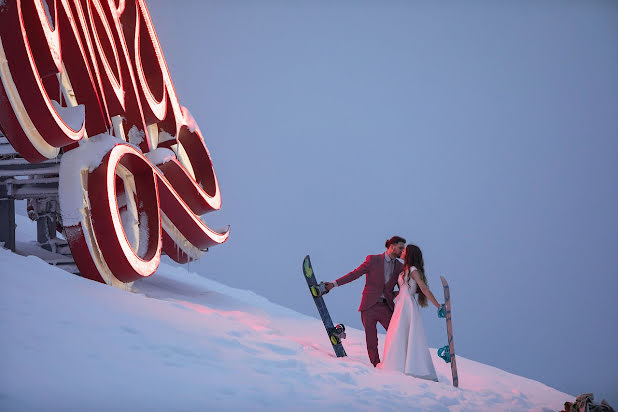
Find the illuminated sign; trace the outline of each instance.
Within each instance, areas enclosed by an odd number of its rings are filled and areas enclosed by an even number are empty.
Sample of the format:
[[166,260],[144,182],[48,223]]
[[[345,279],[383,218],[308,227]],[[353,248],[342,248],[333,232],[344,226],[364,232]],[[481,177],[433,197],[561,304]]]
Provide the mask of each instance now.
[[85,277],[110,284],[122,285],[152,274],[157,269],[162,251],[178,262],[198,259],[206,248],[226,242],[230,230],[211,230],[199,216],[220,208],[221,202],[217,178],[200,130],[187,109],[180,105],[144,0],[0,0],[0,127],[15,150],[29,162],[36,163],[61,155],[59,196],[64,232],[80,272]]

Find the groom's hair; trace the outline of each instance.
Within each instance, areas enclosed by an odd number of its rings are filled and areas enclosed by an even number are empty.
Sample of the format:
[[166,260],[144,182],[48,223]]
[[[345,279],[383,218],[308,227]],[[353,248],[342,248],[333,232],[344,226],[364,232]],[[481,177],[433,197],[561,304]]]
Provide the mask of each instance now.
[[406,243],[406,240],[403,238],[399,236],[393,236],[385,242],[385,246],[387,249],[391,246],[389,245],[400,243]]

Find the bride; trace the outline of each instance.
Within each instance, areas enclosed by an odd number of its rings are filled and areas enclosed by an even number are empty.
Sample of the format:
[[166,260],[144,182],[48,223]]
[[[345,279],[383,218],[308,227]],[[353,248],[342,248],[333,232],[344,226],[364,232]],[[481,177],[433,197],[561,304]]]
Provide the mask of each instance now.
[[428,287],[426,277],[424,273],[424,265],[421,250],[415,245],[409,244],[401,257],[404,261],[404,270],[398,277],[399,293],[395,301],[394,311],[385,339],[383,361],[378,367],[387,370],[394,370],[423,379],[438,381],[437,375],[433,365],[426,339],[419,306],[423,307],[427,306],[427,297],[439,309],[440,305]]

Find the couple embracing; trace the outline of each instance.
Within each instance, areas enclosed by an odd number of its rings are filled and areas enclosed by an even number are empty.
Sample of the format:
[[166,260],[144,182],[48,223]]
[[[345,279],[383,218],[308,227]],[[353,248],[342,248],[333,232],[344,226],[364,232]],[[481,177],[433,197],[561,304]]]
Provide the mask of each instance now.
[[[398,236],[394,236],[385,242],[386,252],[378,255],[369,255],[358,268],[331,283],[327,281],[326,286],[328,290],[343,285],[366,275],[366,282],[359,309],[366,336],[366,342],[369,359],[373,365],[383,369],[400,371],[406,374],[425,379],[437,381],[437,376],[428,348],[419,306],[427,306],[428,299],[439,309],[440,305],[428,287],[424,271],[424,264],[421,251],[417,246],[410,244],[406,246],[406,240]],[[377,325],[378,321],[387,331],[384,347],[383,360],[381,364],[378,350]],[[399,293],[394,291],[395,285],[399,287]],[[398,259],[403,259],[403,265]]]

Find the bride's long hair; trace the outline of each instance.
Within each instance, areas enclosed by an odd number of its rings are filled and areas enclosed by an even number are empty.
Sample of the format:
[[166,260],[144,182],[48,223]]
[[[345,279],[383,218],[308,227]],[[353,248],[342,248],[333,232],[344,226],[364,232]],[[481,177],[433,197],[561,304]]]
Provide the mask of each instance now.
[[[411,277],[410,268],[414,266],[419,273],[421,281],[427,286],[427,280],[425,275],[423,258],[422,253],[419,247],[412,244],[408,244],[405,251],[404,272],[403,279],[409,287]],[[425,307],[428,305],[427,298],[419,286],[417,289],[418,297],[417,301],[421,307]]]

